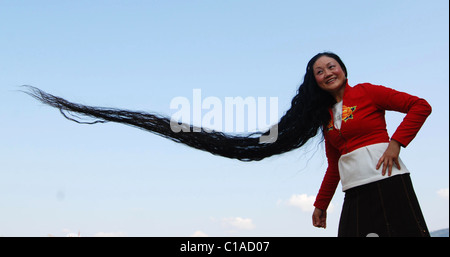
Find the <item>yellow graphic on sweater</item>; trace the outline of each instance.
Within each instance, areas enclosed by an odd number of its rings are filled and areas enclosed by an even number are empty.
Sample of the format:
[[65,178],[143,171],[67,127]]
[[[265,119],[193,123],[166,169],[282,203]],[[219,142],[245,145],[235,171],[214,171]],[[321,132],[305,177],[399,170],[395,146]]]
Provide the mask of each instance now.
[[[349,107],[343,105],[342,110],[342,119],[345,123],[346,122],[350,119],[353,119],[353,112],[356,110],[357,106]],[[333,119],[331,119],[327,127],[328,132],[334,128]]]

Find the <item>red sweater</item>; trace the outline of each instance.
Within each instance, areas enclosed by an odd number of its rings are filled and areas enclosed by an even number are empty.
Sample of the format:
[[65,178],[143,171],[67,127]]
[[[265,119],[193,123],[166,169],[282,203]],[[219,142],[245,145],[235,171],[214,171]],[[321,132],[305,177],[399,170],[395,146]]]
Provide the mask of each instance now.
[[328,161],[328,167],[315,202],[314,206],[322,210],[326,210],[335,192],[337,186],[340,180],[338,167],[338,163],[340,156],[362,147],[378,143],[383,143],[391,141],[386,128],[385,115],[385,111],[390,110],[405,113],[407,114],[391,138],[398,141],[404,148],[412,141],[431,112],[431,107],[426,100],[401,92],[386,87],[373,85],[368,83],[364,83],[351,87],[347,84],[344,92],[341,130],[337,130],[334,126],[332,119],[324,132],[326,154]]

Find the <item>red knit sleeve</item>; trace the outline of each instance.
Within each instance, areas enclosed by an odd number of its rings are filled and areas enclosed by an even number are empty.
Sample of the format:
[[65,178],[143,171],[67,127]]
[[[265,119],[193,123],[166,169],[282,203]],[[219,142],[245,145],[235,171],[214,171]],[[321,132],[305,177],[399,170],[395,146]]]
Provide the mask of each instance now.
[[403,120],[394,133],[391,138],[399,142],[402,146],[406,147],[414,138],[424,123],[427,118],[431,113],[432,108],[427,101],[416,96],[394,90],[386,87],[371,85],[369,86],[365,86],[365,87],[372,99],[372,101],[376,104],[378,108],[385,110],[389,110],[407,113]]
[[338,161],[340,157],[339,151],[331,145],[328,141],[325,135],[325,142],[326,154],[328,162],[328,167],[325,174],[324,178],[315,201],[314,206],[322,210],[326,210],[328,207],[335,192],[340,179],[338,167]]

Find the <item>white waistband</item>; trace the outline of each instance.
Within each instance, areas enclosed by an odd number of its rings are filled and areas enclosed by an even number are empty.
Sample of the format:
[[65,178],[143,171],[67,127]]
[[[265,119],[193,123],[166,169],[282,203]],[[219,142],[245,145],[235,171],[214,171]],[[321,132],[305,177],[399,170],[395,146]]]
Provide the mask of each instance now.
[[[388,143],[380,143],[359,148],[349,153],[342,155],[339,160],[339,170],[342,186],[342,190],[345,191],[351,188],[373,182],[383,179],[388,178],[387,171],[385,176],[382,176],[382,166],[376,171],[376,165],[388,146]],[[400,174],[410,173],[399,157],[400,171],[394,163],[392,170],[392,176]]]

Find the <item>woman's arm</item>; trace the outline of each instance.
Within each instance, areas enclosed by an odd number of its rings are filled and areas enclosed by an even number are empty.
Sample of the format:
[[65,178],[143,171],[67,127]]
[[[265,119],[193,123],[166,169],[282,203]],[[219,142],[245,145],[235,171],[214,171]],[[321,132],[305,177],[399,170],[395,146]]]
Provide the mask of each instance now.
[[339,172],[338,167],[338,161],[340,157],[339,151],[330,144],[325,137],[325,142],[326,154],[328,162],[328,167],[323,180],[314,204],[315,208],[313,215],[313,226],[326,228],[326,211],[336,190],[338,184],[340,180]]
[[428,102],[424,99],[386,87],[367,84],[371,86],[365,86],[369,96],[370,96],[377,107],[382,110],[387,110],[405,113],[406,115],[394,133],[391,138],[395,140],[401,144],[401,146],[406,147],[415,137],[427,118],[431,113],[432,109]]
[[372,85],[367,87],[366,87],[377,107],[383,110],[390,110],[405,113],[407,114],[392,136],[388,147],[377,163],[376,169],[379,169],[383,164],[382,173],[383,177],[388,170],[388,176],[391,175],[393,165],[396,165],[399,170],[400,168],[399,162],[398,160],[401,146],[406,147],[415,137],[427,118],[431,113],[432,109],[426,100],[420,98],[406,93],[397,91],[386,87]]

